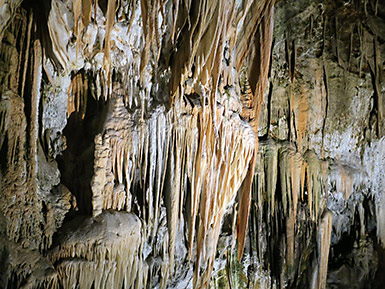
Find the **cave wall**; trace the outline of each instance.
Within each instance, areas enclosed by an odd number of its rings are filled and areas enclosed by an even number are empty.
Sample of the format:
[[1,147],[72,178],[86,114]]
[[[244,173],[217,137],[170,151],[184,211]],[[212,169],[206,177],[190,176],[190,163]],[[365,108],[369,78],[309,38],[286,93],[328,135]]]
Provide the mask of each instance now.
[[353,284],[358,288],[383,288],[385,216],[383,183],[385,179],[384,98],[384,47],[385,7],[378,1],[203,1],[102,1],[78,0],[26,1],[4,0],[1,4],[0,39],[1,70],[0,81],[0,193],[1,287],[8,288],[240,288],[340,288]]
[[[381,288],[385,283],[381,276],[383,271],[383,227],[382,223],[383,206],[384,155],[384,122],[383,118],[384,100],[384,5],[379,1],[280,1],[275,4],[275,19],[269,79],[259,120],[258,134],[260,141],[253,187],[249,232],[249,249],[250,261],[244,261],[242,274],[250,280],[251,275],[254,279],[253,284],[261,284],[267,270],[276,282],[277,288],[318,288],[313,281],[322,278],[327,288]],[[327,275],[319,274],[328,268]],[[324,241],[325,234],[331,234]]]

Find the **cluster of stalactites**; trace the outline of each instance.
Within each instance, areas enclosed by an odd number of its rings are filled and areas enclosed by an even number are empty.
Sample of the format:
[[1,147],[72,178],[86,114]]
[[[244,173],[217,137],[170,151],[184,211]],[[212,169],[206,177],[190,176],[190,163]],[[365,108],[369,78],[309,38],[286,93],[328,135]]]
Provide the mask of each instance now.
[[[183,96],[185,81],[189,83],[188,93],[196,91],[202,96],[204,90],[208,91],[207,98],[212,108],[216,102],[216,91],[220,83],[224,86],[232,86],[238,81],[232,70],[239,72],[242,67],[250,67],[247,71],[253,95],[247,109],[256,112],[249,112],[252,116],[252,121],[256,121],[266,82],[270,56],[270,49],[272,37],[272,9],[274,1],[246,1],[241,4],[235,1],[173,1],[159,0],[155,1],[141,0],[140,5],[136,5],[136,1],[127,1],[108,0],[105,15],[99,7],[98,1],[86,0],[75,0],[66,5],[57,1],[53,1],[48,20],[48,27],[54,53],[52,62],[68,73],[73,72],[71,86],[69,90],[68,116],[75,110],[84,113],[87,95],[91,94],[99,97],[101,93],[106,100],[113,90],[113,71],[120,73],[133,63],[131,75],[139,75],[138,83],[147,90],[153,74],[150,70],[170,71],[171,75],[168,87],[170,102]],[[77,72],[83,69],[89,70],[97,82],[97,90],[104,90],[96,94],[88,92],[86,79]],[[118,52],[131,63],[119,66],[112,56],[116,57]],[[73,16],[73,24],[66,19],[65,15]],[[71,44],[71,35],[75,36],[75,43]],[[132,40],[130,35],[136,35],[137,39]]]
[[[189,234],[190,258],[197,262],[194,281],[195,286],[207,287],[214,260],[216,244],[220,231],[222,218],[228,205],[232,202],[240,188],[240,204],[237,234],[240,241],[240,258],[242,253],[247,224],[250,199],[250,191],[256,155],[256,140],[250,127],[224,104],[218,106],[217,92],[219,87],[238,87],[238,73],[248,62],[253,63],[251,73],[252,101],[248,108],[255,111],[253,119],[258,119],[259,106],[266,81],[271,41],[272,13],[273,1],[195,1],[159,1],[141,0],[138,8],[135,1],[124,1],[108,0],[104,14],[97,1],[77,0],[65,3],[53,0],[48,18],[48,30],[52,46],[53,75],[46,71],[48,78],[52,80],[61,66],[63,75],[67,74],[71,79],[68,90],[67,117],[76,110],[85,117],[88,95],[103,96],[115,110],[110,112],[111,118],[106,122],[104,134],[95,138],[95,151],[94,176],[92,182],[94,217],[107,209],[130,211],[140,188],[143,204],[139,214],[148,225],[146,235],[156,235],[162,201],[167,209],[170,267],[168,274],[172,274],[176,231],[182,219],[183,210],[186,200],[190,201],[186,220]],[[130,76],[121,71],[131,70],[130,75],[141,75],[132,90],[138,90],[141,113],[128,113],[121,99],[114,99],[114,75]],[[169,112],[159,111],[147,113],[143,104],[152,102],[151,96],[159,85],[150,85],[158,76],[158,71],[171,74],[170,81],[162,89],[168,93],[172,105]],[[201,105],[186,109],[183,98],[196,94],[201,98]],[[117,54],[128,62],[124,65],[116,64]],[[135,14],[139,12],[141,19],[138,25]],[[131,95],[133,91],[124,91],[122,95]],[[46,66],[50,67],[48,58],[44,58]],[[103,92],[97,92],[101,83]],[[197,249],[194,257],[192,247]],[[199,270],[205,271],[202,277]],[[100,54],[103,60],[100,66]],[[197,222],[199,229],[195,230]]]
[[[294,146],[287,142],[279,143],[270,139],[260,144],[253,193],[259,222],[264,222],[263,216],[267,216],[267,222],[270,229],[279,228],[282,224],[286,227],[281,228],[285,234],[285,241],[277,241],[285,247],[283,257],[287,275],[291,274],[298,258],[303,253],[298,251],[297,243],[299,238],[308,234],[303,232],[298,236],[298,222],[308,222],[311,227],[315,228],[320,237],[318,242],[319,248],[317,263],[316,283],[317,288],[324,288],[326,273],[327,260],[330,244],[332,220],[332,213],[326,213],[327,182],[328,178],[327,163],[321,160],[311,151],[302,154],[297,151]],[[262,257],[264,244],[258,244],[262,241],[256,240],[260,261]],[[308,230],[302,225],[301,230]],[[286,222],[281,222],[283,217]],[[306,213],[302,209],[306,207]]]
[[325,204],[321,202],[322,196],[326,196],[327,192],[326,184],[327,170],[327,166],[326,162],[319,160],[313,152],[309,151],[302,155],[291,146],[285,143],[281,144],[269,141],[262,144],[259,153],[259,157],[257,173],[257,178],[261,178],[256,187],[258,203],[262,208],[262,202],[267,200],[269,204],[269,212],[274,215],[277,205],[277,195],[276,197],[277,186],[280,186],[282,206],[285,215],[293,214],[295,220],[297,212],[298,201],[307,201],[311,219],[316,222]]
[[[96,136],[95,163],[95,173],[92,183],[94,216],[108,209],[130,211],[136,197],[143,196],[141,214],[145,221],[147,234],[154,236],[157,232],[162,199],[167,210],[168,244],[169,269],[167,274],[172,274],[177,231],[185,213],[188,232],[189,258],[197,262],[194,285],[206,288],[211,276],[222,219],[229,204],[233,201],[248,171],[255,152],[255,138],[251,127],[236,114],[220,106],[216,108],[217,128],[217,137],[213,128],[210,110],[197,106],[193,107],[183,104],[176,104],[175,108],[166,113],[158,110],[143,125],[136,125],[139,119],[128,113],[120,97],[116,97],[112,102],[105,128],[105,134]],[[192,256],[193,248],[196,248],[196,256]],[[199,273],[201,268],[205,270],[203,276]],[[195,229],[198,221],[199,229]]]
[[385,191],[383,185],[385,181],[385,166],[384,168],[385,160],[385,137],[382,137],[379,141],[373,142],[369,148],[367,148],[364,154],[363,161],[364,167],[366,172],[366,176],[361,180],[363,183],[371,185],[371,193],[375,202],[375,211],[377,223],[377,237],[382,246],[385,246]]
[[[298,258],[303,254],[298,248],[306,245],[304,238],[316,233],[318,246],[315,263],[314,263],[312,280],[314,288],[324,288],[326,283],[327,267],[331,238],[331,229],[333,224],[335,234],[340,238],[343,231],[342,227],[346,225],[346,219],[337,220],[332,224],[333,215],[326,207],[328,200],[339,200],[346,204],[354,192],[362,190],[363,181],[370,186],[376,201],[376,214],[379,216],[383,215],[383,211],[381,190],[375,183],[382,183],[383,175],[381,170],[383,158],[381,154],[384,150],[383,141],[379,141],[365,151],[362,171],[344,164],[339,160],[320,160],[313,151],[308,151],[302,154],[290,142],[277,142],[269,139],[260,143],[253,193],[255,203],[256,219],[263,223],[267,215],[266,226],[271,229],[284,225],[285,239],[280,245],[284,245],[283,258],[289,275]],[[258,238],[256,246],[259,253],[259,260],[263,256],[266,244],[258,244]],[[377,235],[381,241],[384,235],[380,225],[377,230]],[[263,234],[265,228],[259,223],[256,228]],[[268,242],[277,242],[267,235]],[[371,180],[368,180],[366,174],[370,175]],[[382,218],[378,216],[378,222],[381,222]],[[308,228],[311,228],[311,232],[305,232]],[[286,221],[281,223],[282,218]]]
[[[42,66],[43,52],[40,40],[36,38],[36,26],[33,20],[33,13],[18,8],[19,1],[10,1],[3,8],[2,13],[7,13],[7,5],[13,6],[14,12],[7,21],[1,29],[0,39],[4,41],[0,45],[0,53],[3,60],[3,65],[0,80],[0,151],[5,154],[1,156],[0,199],[0,212],[5,216],[8,238],[13,241],[19,242],[23,248],[45,250],[52,244],[52,237],[57,227],[56,221],[62,217],[55,218],[46,189],[50,185],[44,186],[38,176],[45,160],[41,157],[43,149],[41,145],[40,124],[42,118],[41,101]],[[46,212],[42,209],[46,205]]]

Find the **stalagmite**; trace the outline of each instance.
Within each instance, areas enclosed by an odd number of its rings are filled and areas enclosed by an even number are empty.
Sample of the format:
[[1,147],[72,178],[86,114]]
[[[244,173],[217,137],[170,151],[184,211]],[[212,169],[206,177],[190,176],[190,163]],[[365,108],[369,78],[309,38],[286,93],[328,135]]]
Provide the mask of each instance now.
[[143,234],[141,222],[135,215],[126,212],[106,211],[96,217],[79,220],[77,225],[74,221],[72,226],[76,225],[79,227],[71,228],[61,236],[61,241],[59,246],[53,248],[49,253],[49,258],[52,262],[57,264],[58,277],[56,283],[50,288],[73,288],[77,287],[82,288],[144,288],[146,285],[146,267],[141,257],[141,251],[143,247]]

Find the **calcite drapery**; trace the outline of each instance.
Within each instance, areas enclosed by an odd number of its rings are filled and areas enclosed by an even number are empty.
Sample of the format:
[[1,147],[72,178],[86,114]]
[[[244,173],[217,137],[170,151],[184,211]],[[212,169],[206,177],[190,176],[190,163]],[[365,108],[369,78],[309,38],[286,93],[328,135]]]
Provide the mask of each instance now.
[[138,217],[133,214],[125,212],[110,211],[106,211],[96,217],[92,217],[76,219],[69,223],[60,237],[60,244],[52,249],[49,254],[49,258],[56,266],[57,273],[57,278],[51,282],[50,288],[83,288],[87,289],[92,288],[143,288],[147,281],[146,266],[141,258],[143,232],[142,224]]
[[[383,147],[383,20],[385,13],[378,1],[287,0],[278,2],[275,17],[272,8],[275,1],[193,1],[187,0],[27,1],[1,0],[0,149],[1,220],[0,229],[5,273],[0,282],[9,288],[25,285],[39,288],[80,286],[119,287],[205,287],[218,281],[218,272],[226,271],[225,283],[234,286],[323,287],[327,284],[343,284],[339,275],[352,263],[367,262],[361,255],[366,246],[381,267],[382,219]],[[88,224],[118,220],[135,234],[122,239],[107,227]],[[340,243],[352,248],[353,262],[336,269]],[[80,214],[89,214],[77,229],[71,227],[77,238],[59,238],[60,232],[81,219]],[[374,276],[376,270],[365,265],[359,282],[352,283],[362,284]],[[81,238],[98,232],[98,237],[88,239],[85,247],[77,246]],[[97,267],[97,274],[86,277],[83,271]],[[329,260],[330,276],[326,280],[329,246],[333,247]],[[234,257],[235,233],[238,238],[238,256]],[[105,234],[110,233],[117,238],[112,246]],[[126,276],[121,273],[132,266],[134,270]],[[257,136],[263,140],[257,154]],[[123,239],[136,241],[131,248]],[[262,103],[266,82],[269,88]],[[140,219],[142,226],[130,226]],[[77,196],[77,205],[71,193]]]
[[[206,122],[211,122],[209,108],[204,109],[199,105],[183,104],[184,108],[171,110],[167,113],[163,111],[154,111],[151,117],[145,122],[140,123],[140,114],[136,118],[128,112],[121,97],[116,96],[111,101],[104,132],[96,136],[95,163],[95,174],[92,182],[94,215],[98,215],[104,210],[110,209],[131,211],[135,199],[144,205],[138,210],[146,223],[147,234],[153,239],[158,229],[159,209],[163,193],[165,197],[164,203],[168,214],[170,273],[172,273],[176,234],[181,221],[186,218],[188,232],[189,254],[191,259],[196,238],[197,265],[203,259],[207,263],[206,272],[211,272],[215,255],[215,250],[221,227],[221,221],[228,205],[233,201],[248,170],[248,166],[254,154],[255,140],[253,130],[233,112],[219,106],[216,113],[218,129],[218,139],[215,138],[214,132]],[[206,273],[201,285],[209,281],[210,275]],[[183,115],[177,118],[176,114],[183,110]],[[143,194],[139,201],[138,190]],[[197,221],[200,227],[195,233]],[[198,280],[199,272],[196,268],[196,277]]]
[[[23,5],[19,10],[28,13],[29,17],[20,17],[24,22],[22,39],[26,39],[26,55],[19,57],[19,62],[26,60],[26,67],[20,71],[21,86],[18,90],[31,110],[27,115],[31,155],[46,155],[57,178],[59,174],[55,159],[66,146],[62,132],[67,121],[67,156],[75,163],[58,158],[62,179],[78,198],[79,213],[88,213],[91,202],[93,219],[102,216],[106,210],[126,211],[138,214],[144,225],[141,246],[146,249],[136,253],[152,260],[161,256],[164,261],[160,263],[146,260],[141,265],[145,271],[146,261],[151,262],[148,286],[155,286],[156,282],[165,288],[169,277],[179,278],[184,259],[180,250],[188,250],[188,262],[194,265],[193,287],[207,287],[211,276],[223,217],[229,205],[233,204],[240,188],[238,230],[240,257],[243,249],[248,217],[251,184],[256,154],[255,131],[239,115],[241,105],[240,101],[239,76],[249,62],[259,69],[253,76],[252,86],[261,79],[258,90],[249,95],[254,99],[250,109],[257,112],[266,80],[271,39],[272,11],[273,1],[246,1],[241,3],[230,1],[98,1],[68,1],[53,0],[40,6],[43,18],[33,17],[38,5]],[[59,286],[70,287],[75,284],[91,285],[94,279],[74,281],[87,262],[100,263],[102,259],[92,258],[86,262],[66,260],[56,266]],[[61,224],[62,218],[53,217],[59,210],[49,199],[40,207],[39,202],[33,202],[37,210],[46,211],[43,217],[50,228],[44,230],[49,241],[44,243],[43,254],[51,245],[52,234]],[[76,127],[80,129],[89,128],[95,136],[94,143],[86,149],[86,142],[76,141],[69,130]],[[106,117],[92,118],[90,109],[106,101]],[[91,182],[92,198],[88,199],[88,165],[81,162],[94,162]],[[32,157],[29,163],[32,172],[50,168],[44,162],[36,163]],[[44,188],[57,192],[68,193],[55,179]],[[76,203],[64,194],[68,204],[61,203],[67,211]],[[66,99],[66,111],[58,108],[56,124],[52,111],[64,104]],[[75,170],[85,174],[83,183],[80,176],[71,180]],[[36,196],[37,188],[32,176],[31,194]],[[60,256],[61,245],[56,243],[54,254]],[[26,80],[25,71],[33,75],[31,83]],[[14,84],[3,81],[4,87],[12,88]],[[76,211],[73,207],[68,218],[74,218]],[[74,245],[74,254],[83,258]],[[249,58],[249,50],[259,51]],[[11,110],[5,109],[5,119]],[[258,56],[262,50],[263,62]],[[63,272],[70,274],[65,280]],[[82,145],[85,152],[78,152]],[[243,79],[251,75],[244,73]],[[93,157],[88,150],[94,150]]]

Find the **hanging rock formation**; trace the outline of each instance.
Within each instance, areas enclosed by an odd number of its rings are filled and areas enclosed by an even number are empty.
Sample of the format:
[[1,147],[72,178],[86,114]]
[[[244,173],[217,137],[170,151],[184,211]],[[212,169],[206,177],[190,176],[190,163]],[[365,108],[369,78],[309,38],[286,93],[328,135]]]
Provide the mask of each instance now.
[[[384,181],[384,125],[382,116],[384,87],[383,61],[384,57],[383,30],[385,22],[384,5],[379,1],[280,1],[275,4],[275,16],[269,80],[261,109],[258,130],[260,141],[252,193],[251,213],[247,244],[245,249],[247,253],[241,264],[230,258],[228,272],[239,276],[233,279],[232,287],[269,288],[383,288],[385,281],[381,276],[384,269],[383,239],[381,222],[383,190],[379,186]],[[218,278],[228,275],[224,269],[218,273]]]
[[180,0],[62,0],[38,1],[0,0],[0,288],[344,288],[350,284],[356,288],[382,288],[385,262],[385,130],[384,109],[385,5],[375,0],[336,1],[326,0],[246,0],[240,1]]

